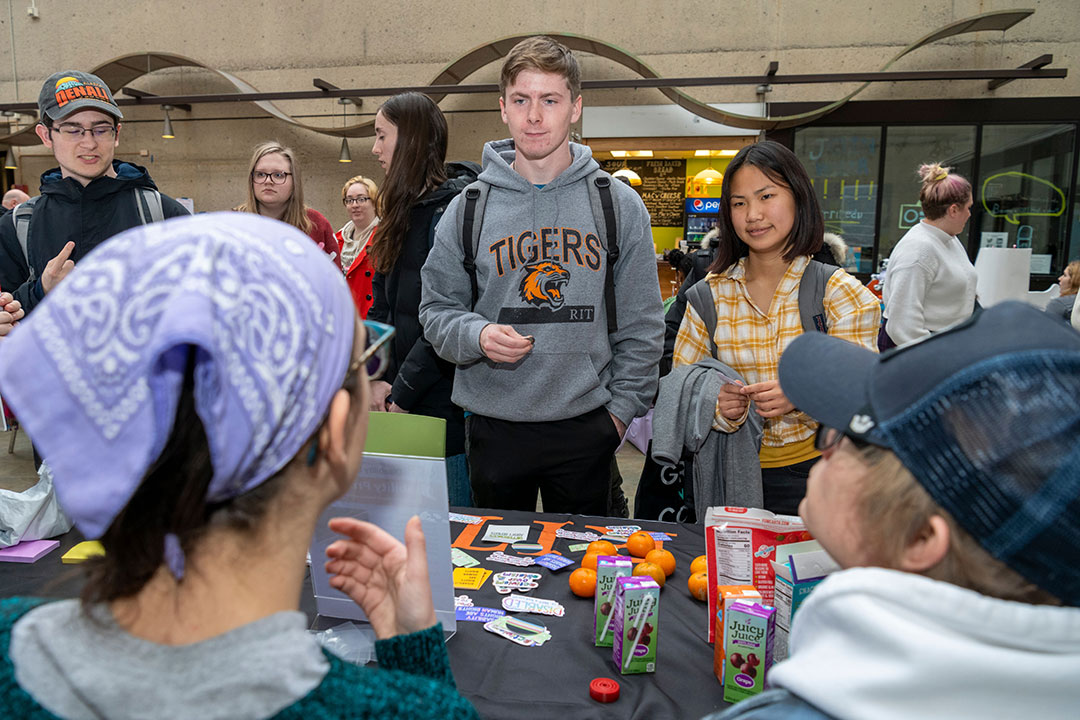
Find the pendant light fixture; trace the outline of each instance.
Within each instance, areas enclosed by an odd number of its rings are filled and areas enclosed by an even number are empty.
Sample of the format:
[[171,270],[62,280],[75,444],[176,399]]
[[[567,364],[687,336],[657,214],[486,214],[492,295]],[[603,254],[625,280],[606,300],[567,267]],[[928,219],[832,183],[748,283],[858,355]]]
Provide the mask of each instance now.
[[699,172],[694,176],[693,181],[696,184],[701,184],[710,185],[721,184],[723,180],[723,174],[713,168],[710,162],[707,168]]
[[9,147],[6,156],[4,167],[5,170],[16,170],[18,169],[16,156],[14,147]]
[[[340,163],[352,163],[351,155],[347,141],[347,137],[343,134],[341,146],[338,161]],[[338,101],[342,106],[343,114],[343,131],[347,124],[347,104],[351,101],[346,98],[339,98]]]
[[613,177],[618,178],[625,178],[633,188],[642,185],[642,180],[639,174],[638,174],[627,166],[624,160],[624,166],[612,174]]
[[164,113],[164,124],[162,134],[162,139],[174,139],[175,135],[173,129],[169,112],[173,108],[169,105],[161,105]]

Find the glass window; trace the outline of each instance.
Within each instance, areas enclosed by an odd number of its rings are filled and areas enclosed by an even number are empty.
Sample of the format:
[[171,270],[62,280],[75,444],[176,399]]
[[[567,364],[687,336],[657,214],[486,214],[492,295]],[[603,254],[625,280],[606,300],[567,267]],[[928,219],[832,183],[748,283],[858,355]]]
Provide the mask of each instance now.
[[1063,267],[1068,256],[1067,200],[1072,194],[1071,180],[1074,137],[1074,125],[986,125],[983,129],[980,163],[980,183],[976,191],[976,204],[981,211],[979,219],[979,245],[1002,245],[1008,247],[1030,247],[1032,251],[1031,274],[1052,275]]
[[[973,182],[972,174],[976,135],[976,126],[889,126],[886,136],[878,259],[887,258],[901,237],[924,217],[919,200],[921,184],[918,175],[918,167],[925,163],[938,162]],[[967,227],[958,239],[967,247]]]
[[826,231],[841,235],[849,247],[849,270],[867,273],[873,271],[873,258],[881,137],[881,127],[823,127],[799,129],[795,135],[795,152],[808,172],[824,214]]

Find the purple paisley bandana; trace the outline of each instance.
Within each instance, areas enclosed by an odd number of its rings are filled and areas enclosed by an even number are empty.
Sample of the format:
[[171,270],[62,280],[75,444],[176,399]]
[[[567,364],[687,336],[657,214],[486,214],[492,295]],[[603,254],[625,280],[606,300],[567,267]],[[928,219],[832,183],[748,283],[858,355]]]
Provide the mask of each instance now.
[[0,345],[0,388],[53,471],[60,504],[87,538],[101,537],[163,449],[172,429],[189,348],[195,347],[195,406],[207,432],[214,471],[207,500],[220,501],[240,495],[269,479],[294,456],[320,423],[348,367],[355,329],[355,308],[342,274],[304,234],[282,223],[247,213],[215,213],[175,219],[129,230],[104,243],[87,256]]

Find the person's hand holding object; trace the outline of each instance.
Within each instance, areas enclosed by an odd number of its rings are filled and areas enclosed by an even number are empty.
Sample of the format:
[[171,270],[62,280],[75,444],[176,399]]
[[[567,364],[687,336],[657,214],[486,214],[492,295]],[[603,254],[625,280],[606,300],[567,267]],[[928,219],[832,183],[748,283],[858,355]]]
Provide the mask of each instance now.
[[717,406],[722,416],[728,420],[737,421],[742,418],[749,404],[749,397],[741,393],[742,386],[732,383],[727,383],[722,385],[718,397]]
[[436,621],[427,566],[426,544],[419,517],[414,515],[405,526],[405,545],[374,524],[345,517],[333,518],[329,523],[330,530],[347,536],[328,545],[326,553],[331,559],[325,565],[332,587],[348,595],[365,613],[379,639],[420,631],[434,625]]
[[534,343],[530,336],[522,336],[511,326],[492,323],[484,327],[480,335],[480,346],[483,353],[491,360],[501,363],[516,363],[532,350]]
[[10,293],[5,292],[0,294],[0,337],[7,335],[13,328],[16,323],[23,317],[25,313],[19,301],[14,300]]
[[794,410],[794,406],[783,393],[778,380],[770,380],[741,387],[740,392],[752,399],[756,406],[756,412],[764,418],[778,417]]

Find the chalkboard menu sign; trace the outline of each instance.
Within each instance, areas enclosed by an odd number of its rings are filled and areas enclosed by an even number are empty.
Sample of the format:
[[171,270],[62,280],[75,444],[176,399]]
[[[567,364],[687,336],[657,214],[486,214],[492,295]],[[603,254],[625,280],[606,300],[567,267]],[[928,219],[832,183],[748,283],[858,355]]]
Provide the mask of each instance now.
[[684,197],[686,178],[686,163],[684,159],[654,160],[633,159],[629,160],[616,159],[601,162],[602,168],[611,174],[624,167],[628,167],[641,177],[643,184],[635,188],[644,202],[650,214],[652,227],[684,227]]

